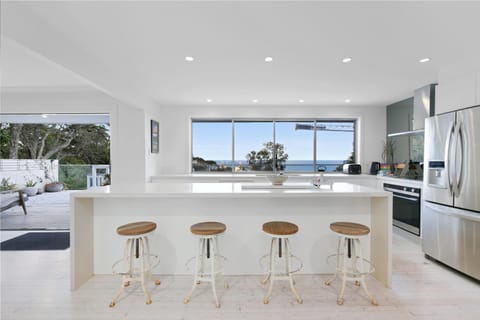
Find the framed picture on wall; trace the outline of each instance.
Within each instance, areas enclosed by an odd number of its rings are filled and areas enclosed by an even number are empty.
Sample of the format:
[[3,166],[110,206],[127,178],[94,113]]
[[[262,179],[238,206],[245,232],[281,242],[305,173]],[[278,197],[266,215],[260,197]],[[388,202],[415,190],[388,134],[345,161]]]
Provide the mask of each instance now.
[[158,153],[159,151],[159,125],[158,121],[152,120],[151,121],[151,153]]

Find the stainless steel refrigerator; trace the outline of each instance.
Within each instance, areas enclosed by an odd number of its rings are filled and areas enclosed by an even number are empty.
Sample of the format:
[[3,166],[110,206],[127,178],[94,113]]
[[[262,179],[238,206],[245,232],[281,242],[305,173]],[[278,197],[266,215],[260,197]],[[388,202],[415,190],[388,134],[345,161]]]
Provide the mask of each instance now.
[[423,201],[422,216],[422,245],[424,253],[439,261],[472,277],[480,280],[480,106],[427,118],[425,125],[425,149]]

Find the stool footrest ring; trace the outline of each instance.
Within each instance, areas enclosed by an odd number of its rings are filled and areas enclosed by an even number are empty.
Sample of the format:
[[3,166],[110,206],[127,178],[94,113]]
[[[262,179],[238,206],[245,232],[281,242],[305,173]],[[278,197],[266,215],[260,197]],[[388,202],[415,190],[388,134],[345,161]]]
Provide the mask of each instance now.
[[[298,272],[303,269],[303,261],[297,256],[290,254],[291,263],[292,262],[293,262],[297,264],[295,268],[288,273],[292,274]],[[259,264],[262,269],[265,273],[269,273],[269,262],[268,260],[270,256],[270,254],[266,254],[259,258]],[[275,255],[274,263],[279,261],[280,260],[277,255],[276,257]],[[278,275],[284,275],[288,274],[284,272],[282,273],[278,273]]]
[[[141,272],[138,266],[134,266],[133,270],[130,270],[130,256],[125,259],[120,259],[115,262],[112,266],[112,270],[114,274],[124,275],[135,274],[140,274]],[[144,257],[150,260],[150,267],[144,266],[144,272],[150,271],[156,267],[160,263],[160,259],[159,255],[151,254],[145,254]],[[136,257],[135,259],[140,261],[142,259],[142,255],[137,259]]]
[[[194,256],[190,258],[185,262],[185,266],[188,271],[190,271],[194,268],[191,267],[192,262],[196,259],[196,256]],[[224,262],[228,262],[228,260],[225,256],[217,254],[216,253],[214,258],[219,259],[220,259]]]
[[[339,258],[344,256],[344,254],[332,254],[328,256],[326,260],[328,265],[334,267],[336,271],[337,272],[342,273],[343,271],[343,258]],[[357,276],[365,275],[373,273],[375,271],[375,267],[373,265],[370,260],[363,258],[363,262],[366,263],[366,267],[367,271],[361,273],[358,269],[354,271],[351,267],[346,269],[346,274]],[[340,264],[338,266],[336,263],[333,258],[336,258],[338,255]],[[357,261],[357,262],[361,262],[359,257],[358,256],[356,257]]]

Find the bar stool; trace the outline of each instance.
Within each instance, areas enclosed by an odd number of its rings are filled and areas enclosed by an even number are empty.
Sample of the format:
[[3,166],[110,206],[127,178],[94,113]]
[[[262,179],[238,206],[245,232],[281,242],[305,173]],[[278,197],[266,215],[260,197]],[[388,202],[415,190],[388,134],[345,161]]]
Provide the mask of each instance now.
[[[219,222],[203,222],[192,225],[190,229],[192,234],[198,237],[199,240],[196,258],[193,285],[190,291],[183,301],[186,305],[190,300],[191,296],[199,283],[204,282],[211,282],[213,294],[215,301],[215,305],[218,309],[220,306],[216,291],[216,277],[219,273],[223,276],[223,268],[220,262],[224,257],[220,255],[217,236],[223,234],[226,230],[226,225]],[[210,272],[205,272],[205,262],[210,261]],[[225,288],[228,288],[228,285],[223,278]]]
[[[262,229],[266,234],[272,237],[269,256],[269,267],[267,277],[262,282],[262,284],[266,284],[270,279],[270,284],[264,299],[264,304],[268,304],[269,302],[275,280],[288,280],[292,291],[298,303],[302,305],[303,301],[295,287],[295,283],[292,275],[291,266],[291,257],[292,259],[290,243],[288,237],[297,233],[299,229],[298,226],[292,223],[283,221],[272,221],[263,224]],[[279,259],[283,257],[285,261],[285,271],[282,273],[275,271],[275,260],[278,256]],[[279,248],[275,254],[274,247]],[[282,252],[282,244],[283,242],[284,252]]]
[[[123,258],[116,262],[113,266],[114,272],[122,275],[122,284],[120,290],[111,302],[109,306],[114,307],[125,288],[129,286],[132,281],[139,281],[141,283],[146,300],[146,304],[151,304],[151,300],[145,284],[146,277],[149,276],[156,285],[160,285],[160,281],[154,278],[151,272],[153,268],[159,263],[159,256],[150,254],[148,235],[152,233],[157,227],[156,223],[147,221],[142,221],[123,225],[117,228],[117,234],[126,239]],[[154,257],[156,261],[152,266],[151,258]],[[117,268],[121,268],[121,271],[116,271]]]
[[[370,231],[369,227],[361,224],[349,222],[335,222],[330,224],[330,229],[338,235],[337,253],[330,256],[336,258],[335,269],[335,273],[332,278],[326,281],[325,283],[328,287],[338,274],[340,274],[342,279],[342,284],[340,293],[337,299],[337,305],[343,305],[345,288],[347,281],[355,281],[355,285],[362,286],[363,290],[370,300],[371,304],[377,306],[378,304],[376,300],[368,290],[365,280],[365,275],[374,271],[370,262],[363,258],[362,249],[359,237],[368,235]],[[365,270],[365,262],[368,262],[370,267],[369,270]],[[343,260],[340,264],[340,257],[343,256]],[[343,245],[343,250],[340,249]]]

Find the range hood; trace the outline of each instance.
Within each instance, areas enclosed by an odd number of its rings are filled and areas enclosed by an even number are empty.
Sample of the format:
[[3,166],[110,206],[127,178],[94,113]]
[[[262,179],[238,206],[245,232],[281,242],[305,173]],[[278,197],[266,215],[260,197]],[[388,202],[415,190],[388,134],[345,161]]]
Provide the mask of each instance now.
[[434,116],[435,112],[435,88],[437,84],[430,84],[417,89],[414,92],[413,116],[412,123],[412,130],[403,132],[393,133],[386,135],[389,137],[408,135],[423,134],[424,131],[425,119],[429,117]]

